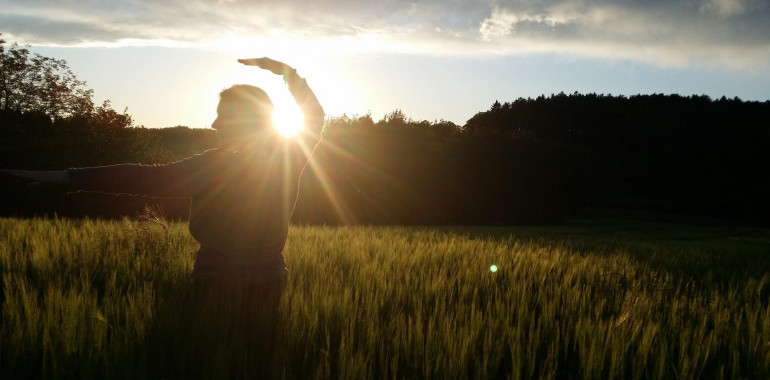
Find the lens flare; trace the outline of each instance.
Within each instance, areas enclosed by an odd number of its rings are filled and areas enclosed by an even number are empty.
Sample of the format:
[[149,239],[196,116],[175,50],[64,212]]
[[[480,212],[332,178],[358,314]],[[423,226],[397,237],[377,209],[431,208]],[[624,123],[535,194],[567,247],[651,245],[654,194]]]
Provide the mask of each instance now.
[[277,131],[285,137],[291,137],[302,131],[304,124],[304,117],[298,107],[289,105],[281,105],[281,107],[277,106],[273,115],[274,125]]
[[498,268],[496,265],[491,265],[490,267],[490,271],[494,273],[495,272],[497,272]]

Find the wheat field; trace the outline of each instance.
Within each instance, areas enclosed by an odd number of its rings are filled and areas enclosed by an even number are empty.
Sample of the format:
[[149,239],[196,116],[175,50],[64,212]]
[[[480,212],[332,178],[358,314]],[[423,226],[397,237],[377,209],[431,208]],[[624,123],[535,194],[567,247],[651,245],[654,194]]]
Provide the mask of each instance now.
[[212,322],[218,311],[197,304],[189,277],[197,248],[184,223],[166,221],[151,214],[122,221],[0,218],[0,268],[2,275],[0,342],[0,378],[262,378],[266,372],[276,379],[645,379],[770,378],[770,230],[758,228],[698,227],[611,220],[587,221],[552,227],[348,227],[292,226],[284,254],[289,268],[288,286],[281,301],[277,344],[270,359],[232,325]]

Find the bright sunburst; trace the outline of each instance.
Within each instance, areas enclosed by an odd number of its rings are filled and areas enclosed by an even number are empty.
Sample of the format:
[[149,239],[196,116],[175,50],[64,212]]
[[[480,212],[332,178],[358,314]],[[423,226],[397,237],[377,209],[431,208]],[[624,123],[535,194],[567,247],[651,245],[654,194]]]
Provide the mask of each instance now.
[[284,104],[278,104],[275,109],[273,116],[274,126],[277,131],[286,138],[292,137],[303,129],[304,119],[302,113],[296,105]]
[[[303,40],[288,40],[278,37],[264,39],[232,36],[215,42],[212,46],[218,50],[226,52],[229,57],[233,57],[223,70],[216,70],[216,88],[226,88],[236,83],[256,85],[266,91],[274,104],[273,122],[277,131],[287,138],[292,137],[303,129],[304,123],[302,112],[291,95],[283,78],[264,70],[236,63],[235,58],[266,56],[282,61],[296,68],[299,74],[306,79],[321,103],[327,115],[350,114],[360,109],[356,92],[349,82],[350,78],[340,73],[337,62],[329,56],[328,49],[317,50],[317,44]],[[259,46],[259,50],[254,50],[253,46]]]
[[[271,99],[274,106],[273,117],[273,123],[276,130],[282,135],[288,138],[293,136],[303,129],[304,123],[304,119],[302,113],[287,88],[286,84],[281,77],[266,71],[252,67],[240,65],[236,63],[229,67],[229,71],[220,77],[215,87],[223,88],[227,88],[235,84],[247,84],[256,86],[264,90]],[[212,108],[216,109],[215,104]]]

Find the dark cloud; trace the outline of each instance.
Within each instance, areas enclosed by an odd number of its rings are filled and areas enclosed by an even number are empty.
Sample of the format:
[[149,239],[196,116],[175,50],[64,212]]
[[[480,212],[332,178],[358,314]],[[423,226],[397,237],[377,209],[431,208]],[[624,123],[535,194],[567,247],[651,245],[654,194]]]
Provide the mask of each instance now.
[[58,44],[79,44],[96,40],[103,40],[113,41],[123,37],[123,33],[108,30],[98,25],[91,25],[75,22],[45,20],[38,17],[22,15],[20,16],[13,16],[0,14],[0,23],[3,27],[2,33],[10,32],[14,37],[24,41],[34,43],[43,42],[43,43],[52,41]]
[[236,35],[260,36],[277,31],[303,37],[330,38],[375,33],[388,38],[394,46],[418,46],[417,51],[453,54],[458,51],[474,54],[490,53],[507,54],[525,51],[549,51],[558,53],[600,55],[677,64],[707,60],[739,66],[766,65],[770,50],[770,8],[765,0],[574,0],[426,1],[386,0],[371,2],[352,0],[287,0],[281,1],[199,0],[67,1],[41,0],[32,2],[25,0],[8,0],[0,11],[2,32],[35,44],[77,44],[85,42],[113,42],[123,39],[171,40],[196,43]]

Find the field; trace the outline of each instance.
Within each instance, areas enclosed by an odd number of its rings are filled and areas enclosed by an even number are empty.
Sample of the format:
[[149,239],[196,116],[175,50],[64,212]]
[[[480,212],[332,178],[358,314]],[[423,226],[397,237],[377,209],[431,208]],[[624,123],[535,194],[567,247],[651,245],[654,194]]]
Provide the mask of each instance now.
[[[599,219],[550,227],[292,227],[285,253],[290,275],[280,308],[279,343],[269,368],[275,378],[500,379],[512,378],[647,379],[770,378],[770,229],[695,226]],[[196,305],[189,274],[197,247],[183,224],[146,217],[126,221],[0,219],[0,269],[2,273],[2,318],[0,322],[0,378],[258,378],[265,367],[263,353],[231,325],[211,322],[218,311]]]

